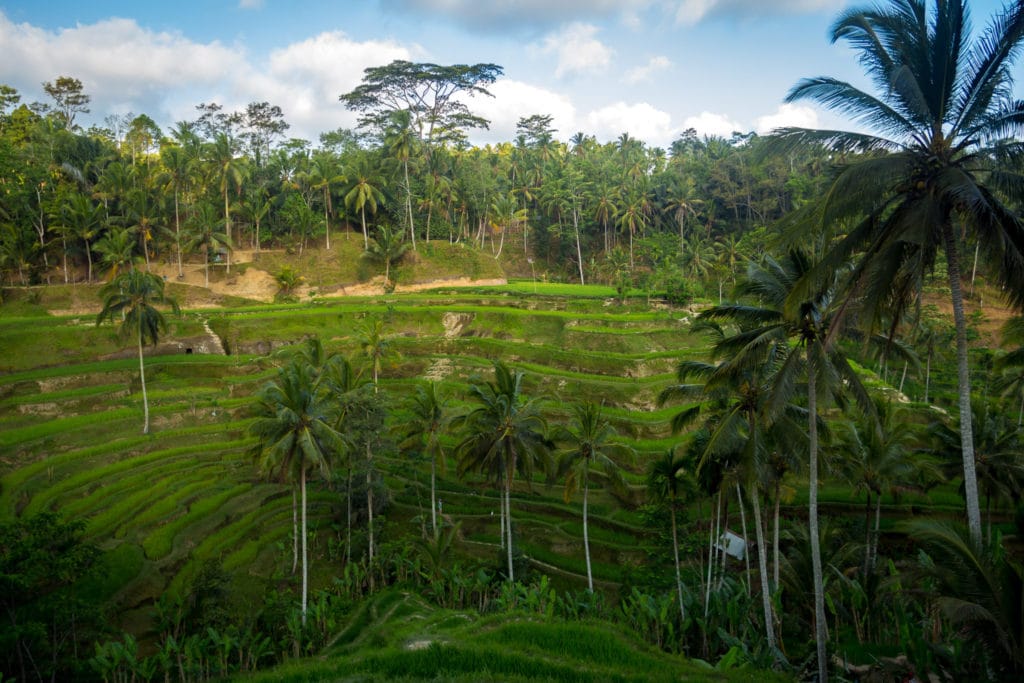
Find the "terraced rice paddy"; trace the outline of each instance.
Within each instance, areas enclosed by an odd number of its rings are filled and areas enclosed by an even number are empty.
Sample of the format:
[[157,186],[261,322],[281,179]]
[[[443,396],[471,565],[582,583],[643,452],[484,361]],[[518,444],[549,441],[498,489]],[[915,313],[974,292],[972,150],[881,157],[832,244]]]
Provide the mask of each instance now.
[[[107,329],[95,330],[87,316],[0,319],[0,337],[19,349],[40,338],[36,355],[8,361],[0,388],[0,515],[21,515],[52,509],[86,521],[86,535],[104,549],[107,561],[120,567],[117,585],[107,586],[129,630],[144,634],[153,602],[164,591],[182,586],[204,560],[215,559],[253,590],[291,566],[292,497],[288,485],[258,479],[250,454],[249,409],[253,395],[284,361],[287,347],[317,335],[327,348],[356,358],[360,327],[379,317],[395,354],[384,364],[381,386],[391,400],[393,422],[402,422],[401,400],[425,377],[441,382],[457,413],[465,409],[465,389],[471,376],[488,373],[497,358],[526,373],[525,393],[540,398],[551,424],[566,420],[572,401],[601,401],[624,439],[640,453],[626,477],[638,494],[646,459],[674,443],[667,429],[672,409],[656,410],[656,395],[671,379],[676,360],[699,352],[700,340],[689,336],[685,311],[622,308],[605,299],[509,295],[494,291],[470,294],[434,293],[321,301],[314,304],[186,312],[146,365],[153,434],[141,436],[141,400],[136,363]],[[579,588],[583,566],[579,502],[564,503],[561,485],[537,480],[516,490],[513,514],[524,553],[563,584]],[[498,550],[497,495],[482,479],[456,480],[453,461],[438,485],[445,519],[462,524],[456,553],[492,563]],[[630,509],[640,495],[614,497],[598,488],[592,495],[591,541],[595,578],[612,586],[624,569],[639,561],[640,520]],[[426,469],[387,453],[380,458],[390,496],[382,539],[386,543],[418,535],[429,504]],[[344,533],[344,500],[337,485],[317,483],[311,493],[314,585],[326,585],[339,569],[335,553]],[[202,341],[205,321],[231,355],[183,354]]]

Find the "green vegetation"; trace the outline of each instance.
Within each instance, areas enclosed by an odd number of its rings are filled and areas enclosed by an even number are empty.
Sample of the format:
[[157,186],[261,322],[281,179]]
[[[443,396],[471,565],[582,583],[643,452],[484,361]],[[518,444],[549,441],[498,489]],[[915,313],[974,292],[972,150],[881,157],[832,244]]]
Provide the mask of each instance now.
[[0,581],[7,620],[0,634],[0,679],[198,680],[258,676],[273,680],[778,680],[870,677],[1010,681],[1024,673],[1020,491],[1024,486],[1024,322],[991,301],[1024,302],[1022,104],[1011,99],[1011,62],[1024,40],[1024,12],[1015,4],[978,36],[969,36],[965,2],[889,1],[870,11],[851,9],[837,20],[832,39],[850,41],[876,86],[874,95],[827,77],[801,81],[788,96],[830,106],[879,134],[797,130],[725,140],[684,133],[666,154],[626,135],[607,145],[581,134],[560,143],[546,114],[522,118],[515,143],[468,149],[464,132],[486,124],[453,94],[484,94],[502,71],[494,64],[448,66],[402,62],[367,69],[362,85],[340,97],[370,135],[335,130],[313,145],[284,138],[283,114],[267,102],[232,114],[211,103],[166,135],[144,114],[123,123],[132,141],[130,158],[110,132],[73,125],[88,98],[71,76],[44,85],[59,106],[17,107],[18,93],[0,85],[0,179],[9,178],[0,212]]

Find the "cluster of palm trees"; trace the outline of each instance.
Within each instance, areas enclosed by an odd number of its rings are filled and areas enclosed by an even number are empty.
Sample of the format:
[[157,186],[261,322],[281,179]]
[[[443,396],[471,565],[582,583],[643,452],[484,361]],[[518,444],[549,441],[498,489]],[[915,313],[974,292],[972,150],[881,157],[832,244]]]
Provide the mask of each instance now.
[[[448,399],[436,383],[421,384],[404,403],[405,418],[393,431],[400,451],[414,458],[426,458],[430,464],[430,535],[439,540],[446,524],[438,518],[437,471],[445,471],[449,457],[456,459],[460,476],[477,473],[498,487],[500,506],[499,522],[501,542],[507,561],[507,578],[515,581],[514,538],[511,495],[517,475],[529,486],[538,477],[549,482],[554,476],[564,477],[566,499],[583,489],[583,535],[589,591],[593,591],[587,524],[587,506],[591,484],[598,480],[621,484],[619,467],[632,457],[632,449],[619,442],[600,406],[590,403],[577,406],[571,423],[550,431],[536,399],[523,395],[523,373],[496,362],[493,382],[478,376],[469,386],[470,411],[453,415]],[[302,608],[305,612],[308,579],[306,537],[306,485],[308,473],[319,472],[329,479],[332,467],[346,468],[346,497],[349,502],[346,556],[351,559],[353,472],[357,467],[366,471],[368,549],[366,558],[372,578],[374,557],[373,492],[377,478],[374,462],[380,451],[394,451],[394,446],[383,435],[387,405],[377,386],[382,361],[391,353],[379,319],[364,326],[360,353],[373,379],[365,382],[349,360],[337,354],[326,354],[318,340],[308,340],[257,396],[257,418],[251,430],[258,440],[254,451],[261,474],[293,483],[300,497],[295,500],[295,539],[302,539],[301,554],[296,540],[292,564],[302,563]]]

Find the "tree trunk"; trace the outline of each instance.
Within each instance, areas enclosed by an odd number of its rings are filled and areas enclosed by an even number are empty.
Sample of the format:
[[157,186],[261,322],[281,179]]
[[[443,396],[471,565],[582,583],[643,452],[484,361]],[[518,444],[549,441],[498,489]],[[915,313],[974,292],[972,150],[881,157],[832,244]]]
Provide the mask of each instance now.
[[91,255],[91,249],[88,240],[86,238],[85,243],[87,258],[88,269],[87,270],[87,280],[90,284],[93,278],[92,273],[93,269],[93,265]]
[[583,536],[587,574],[588,586],[588,592],[593,593],[593,583],[590,552],[589,548],[588,525],[588,497],[589,487],[587,466],[585,463],[584,472],[584,481],[583,504],[582,508],[583,516]]
[[932,355],[932,351],[929,346],[926,362],[925,392],[924,393],[924,403],[928,403],[929,392],[930,384],[930,367]]
[[[748,537],[745,513],[745,506],[740,486],[737,481],[736,486],[737,496],[741,514],[741,526],[744,543],[748,543]],[[752,589],[751,582],[751,569],[749,557],[749,553],[745,548],[744,556],[747,579],[747,588],[748,598],[751,594]]]
[[368,250],[368,235],[366,226],[365,215],[365,203],[361,208],[361,220],[362,230],[364,238],[364,250]]
[[177,187],[175,187],[174,199],[175,219],[175,237],[177,257],[178,273],[178,278],[183,278],[183,265],[181,248],[180,227],[179,197]]
[[878,548],[880,532],[880,520],[882,496],[879,493],[876,498],[875,511],[874,531],[872,541],[870,564],[870,568],[873,570],[877,563]]
[[505,505],[506,511],[505,518],[506,528],[508,577],[510,583],[514,582],[513,555],[513,544],[512,537],[510,497],[511,487],[511,476],[506,477],[505,494]]
[[431,484],[431,505],[432,527],[435,539],[437,537],[438,532],[437,521],[436,483],[436,455],[431,458],[430,482]]
[[680,627],[680,631],[682,631],[686,618],[680,569],[679,550],[675,505],[675,500],[673,496],[670,502],[671,519],[672,525],[673,555],[678,598],[681,618]]
[[[771,594],[768,583],[767,557],[759,494],[756,482],[750,486],[750,496],[755,518],[756,533],[758,549],[758,561],[760,577],[763,610],[764,614],[766,638],[769,648],[777,659],[776,652],[778,648],[774,628],[774,619],[771,600]],[[750,554],[746,551],[745,556]]]
[[818,444],[817,421],[816,372],[815,364],[808,352],[808,365],[807,370],[808,388],[809,456],[809,518],[808,523],[812,558],[812,566],[814,589],[815,634],[819,683],[826,683],[828,679],[827,640],[827,625],[825,619],[824,593],[819,530],[818,509]]
[[352,516],[352,468],[350,463],[347,469],[347,489],[346,493],[347,503],[347,513],[346,517],[347,525],[346,552],[346,565],[351,562]]
[[301,605],[301,613],[302,625],[305,626],[306,622],[308,587],[308,559],[307,536],[307,507],[306,484],[306,471],[303,466],[300,475],[301,501],[302,508],[301,521],[302,563],[302,582]]
[[372,453],[368,442],[366,446],[367,464],[366,484],[367,490],[368,530],[368,562],[369,584],[370,592],[374,592],[374,539],[373,516],[373,498],[372,475]]
[[966,327],[960,278],[959,259],[952,225],[947,219],[942,228],[946,251],[948,275],[950,286],[956,333],[960,430],[967,520],[971,539],[977,551],[982,548],[982,529],[976,472],[970,395],[971,391]]
[[780,517],[781,477],[776,477],[776,487],[774,506],[773,552],[773,582],[772,586],[773,590],[777,590],[779,585],[779,571],[780,565],[779,548],[780,526]]
[[299,533],[298,524],[298,508],[297,493],[293,484],[292,488],[293,536],[293,561],[291,573],[294,575],[297,569],[298,561],[298,549]]
[[[232,244],[231,225],[229,203],[229,198],[227,186],[227,182],[225,182],[225,192],[224,196],[225,204],[225,232],[227,239],[228,245]],[[226,273],[230,274],[231,256],[231,252],[230,248],[226,248]]]
[[330,231],[329,214],[330,210],[329,191],[329,187],[324,187],[325,203],[325,222],[326,250],[331,250],[330,239]]
[[145,379],[143,355],[142,328],[140,323],[138,335],[138,350],[140,370],[140,379],[144,410],[144,423],[143,434],[149,434],[150,428],[149,409]]
[[578,214],[574,206],[573,211],[573,218],[575,234],[577,257],[579,270],[580,284],[585,285],[584,276],[579,227]]
[[411,243],[413,251],[417,251],[414,226],[414,222],[411,201],[411,188],[408,170],[408,158],[403,163],[405,188],[406,194],[406,208],[409,224]]

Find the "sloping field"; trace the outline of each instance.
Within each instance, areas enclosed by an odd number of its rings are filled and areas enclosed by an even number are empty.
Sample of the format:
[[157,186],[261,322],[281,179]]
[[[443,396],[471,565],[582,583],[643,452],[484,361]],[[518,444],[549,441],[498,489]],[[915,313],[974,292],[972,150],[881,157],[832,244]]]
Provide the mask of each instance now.
[[[457,413],[465,409],[467,381],[475,375],[488,376],[492,361],[500,359],[526,373],[525,394],[541,398],[550,423],[565,421],[575,401],[602,401],[624,441],[636,447],[639,459],[627,465],[627,481],[639,490],[646,458],[672,444],[667,425],[672,410],[655,410],[656,395],[670,381],[674,362],[697,349],[684,311],[624,309],[605,299],[511,295],[494,291],[472,294],[432,293],[320,300],[315,303],[186,311],[146,364],[153,433],[144,437],[137,362],[109,328],[95,328],[89,316],[40,316],[0,319],[0,339],[19,354],[7,358],[0,390],[0,515],[23,515],[51,509],[87,521],[87,536],[124,567],[110,593],[129,632],[146,633],[154,600],[164,591],[185,585],[203,561],[217,558],[242,587],[254,591],[291,568],[292,496],[288,485],[258,479],[250,454],[249,413],[253,395],[284,361],[288,346],[318,336],[328,350],[350,355],[358,366],[359,331],[371,319],[381,319],[393,353],[382,369],[382,389],[391,399],[393,423],[402,422],[402,401],[424,377],[441,383]],[[584,572],[579,501],[563,501],[561,484],[538,480],[515,491],[512,510],[524,553],[564,586],[580,588]],[[495,562],[499,546],[496,491],[480,479],[456,480],[454,461],[438,484],[445,520],[462,524],[455,552],[466,559]],[[629,491],[617,498],[596,487],[591,496],[591,542],[595,579],[610,587],[641,558],[637,537],[643,533]],[[390,499],[381,541],[395,543],[419,536],[429,507],[427,468],[384,453],[381,460]],[[311,493],[313,585],[327,586],[340,569],[339,548],[345,539],[345,500],[337,483],[317,482]],[[215,333],[230,355],[204,354],[207,329]]]

